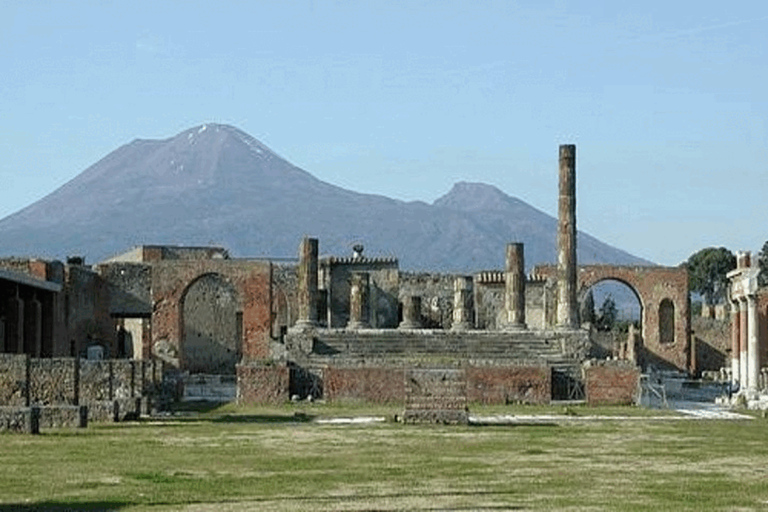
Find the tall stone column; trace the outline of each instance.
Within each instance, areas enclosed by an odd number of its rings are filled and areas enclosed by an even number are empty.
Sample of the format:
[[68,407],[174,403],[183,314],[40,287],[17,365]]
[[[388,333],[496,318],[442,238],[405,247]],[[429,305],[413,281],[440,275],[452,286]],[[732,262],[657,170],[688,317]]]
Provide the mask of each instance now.
[[299,252],[298,281],[298,314],[297,327],[313,327],[318,325],[318,309],[317,305],[318,287],[318,240],[313,238],[304,237],[301,242]]
[[741,378],[740,385],[740,389],[746,389],[749,385],[749,378],[747,364],[748,327],[748,307],[746,299],[742,297],[740,300],[740,333],[739,362],[740,368],[739,373]]
[[759,343],[758,334],[758,318],[756,300],[754,294],[747,296],[748,337],[747,356],[748,387],[756,391],[759,387],[760,365]]
[[525,319],[525,288],[524,257],[524,243],[510,243],[506,246],[505,269],[505,300],[506,322],[505,328],[514,329],[522,329],[526,328]]
[[364,272],[356,272],[351,274],[350,285],[350,318],[347,329],[362,329],[370,327],[369,322],[369,309],[368,305],[369,289],[369,274]]
[[452,330],[462,331],[470,329],[474,327],[473,280],[471,276],[457,276],[454,281],[454,293]]
[[559,327],[571,329],[578,328],[577,292],[576,221],[576,175],[575,171],[576,151],[575,145],[560,145],[559,150],[559,192],[558,215],[558,288],[557,321]]
[[403,320],[398,327],[400,329],[417,329],[421,328],[421,296],[409,296],[411,295],[403,297]]
[[740,316],[739,301],[737,300],[731,301],[731,381],[741,383],[740,368],[739,364],[740,358]]

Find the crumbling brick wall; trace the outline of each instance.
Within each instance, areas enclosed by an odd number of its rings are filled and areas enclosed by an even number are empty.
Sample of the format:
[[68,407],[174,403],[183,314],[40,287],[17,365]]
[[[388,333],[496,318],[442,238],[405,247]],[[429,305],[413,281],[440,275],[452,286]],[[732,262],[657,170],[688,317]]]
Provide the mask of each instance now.
[[250,365],[237,365],[237,399],[239,404],[270,404],[287,402],[289,398],[289,368],[285,365],[270,365],[250,364]]
[[628,363],[617,361],[604,361],[597,364],[588,364],[584,369],[585,394],[589,405],[628,405],[634,403],[638,388],[640,376],[640,368]]
[[470,402],[488,404],[524,403],[529,404],[548,404],[551,399],[551,369],[546,366],[524,366],[480,366],[467,368],[467,397]]

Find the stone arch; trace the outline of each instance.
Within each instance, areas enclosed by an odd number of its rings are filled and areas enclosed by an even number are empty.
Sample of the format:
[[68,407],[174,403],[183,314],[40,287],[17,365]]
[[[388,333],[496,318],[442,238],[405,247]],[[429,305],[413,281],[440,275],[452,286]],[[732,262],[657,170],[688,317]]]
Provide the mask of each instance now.
[[659,304],[659,310],[658,314],[659,324],[659,344],[670,344],[675,342],[675,307],[673,301],[668,298],[663,298]]
[[[644,307],[643,298],[634,285],[624,279],[612,277],[601,277],[588,284],[580,283],[577,298],[580,310],[588,292],[602,283],[610,282],[612,281],[623,285],[632,292],[640,307],[640,319],[642,320]],[[599,308],[599,304],[594,305]],[[641,330],[642,328],[642,321],[641,322]]]
[[205,273],[192,280],[182,294],[180,305],[181,360],[183,368],[191,373],[235,374],[235,367],[242,357],[242,304],[236,287],[219,273]]
[[[690,342],[690,317],[688,281],[687,270],[683,267],[638,266],[585,265],[578,267],[577,285],[579,289],[587,289],[599,281],[611,279],[624,283],[636,292],[641,304],[641,324],[644,356],[647,363],[660,367],[670,366],[685,371],[696,372],[695,361],[691,359]],[[674,307],[674,341],[667,343],[660,343],[659,332],[659,320],[660,302],[665,299],[669,299]],[[550,265],[534,267],[533,274],[537,278],[557,279],[557,267]]]

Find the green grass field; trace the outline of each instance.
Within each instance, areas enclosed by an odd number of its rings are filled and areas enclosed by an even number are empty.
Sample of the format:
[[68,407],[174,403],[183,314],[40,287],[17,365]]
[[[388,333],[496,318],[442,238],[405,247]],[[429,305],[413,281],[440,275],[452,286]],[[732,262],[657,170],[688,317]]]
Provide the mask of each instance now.
[[[84,430],[48,431],[39,436],[0,434],[0,510],[182,510],[189,511],[248,510],[768,510],[768,420],[759,417],[741,421],[705,420],[652,419],[660,412],[632,408],[542,407],[473,408],[473,413],[561,414],[565,417],[599,414],[606,420],[538,425],[498,426],[466,426],[404,425],[392,422],[363,425],[321,425],[310,420],[318,416],[393,415],[398,408],[307,404],[292,406],[239,409],[229,406],[132,423],[94,425]],[[639,415],[629,422],[610,417],[616,416]]]

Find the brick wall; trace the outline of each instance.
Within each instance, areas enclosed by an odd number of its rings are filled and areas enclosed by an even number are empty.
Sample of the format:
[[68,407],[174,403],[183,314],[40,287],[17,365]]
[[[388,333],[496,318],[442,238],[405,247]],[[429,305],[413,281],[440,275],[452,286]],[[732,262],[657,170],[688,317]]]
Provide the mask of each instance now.
[[326,367],[323,372],[324,397],[330,401],[356,400],[377,403],[403,403],[405,396],[404,377],[403,368],[395,367],[362,367],[350,368]]
[[236,369],[237,373],[237,399],[240,404],[286,403],[289,398],[289,368],[284,365],[263,365],[253,364],[251,365],[238,365]]
[[640,376],[640,370],[636,366],[622,362],[605,361],[600,364],[589,364],[584,368],[585,376],[584,380],[587,402],[591,405],[628,405],[634,403]]
[[551,399],[551,369],[546,366],[508,366],[506,367],[471,367],[466,369],[467,379],[467,397],[470,402],[489,404],[522,403],[533,404],[548,404]]

